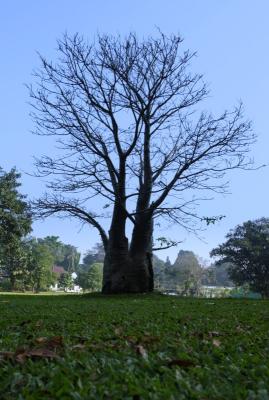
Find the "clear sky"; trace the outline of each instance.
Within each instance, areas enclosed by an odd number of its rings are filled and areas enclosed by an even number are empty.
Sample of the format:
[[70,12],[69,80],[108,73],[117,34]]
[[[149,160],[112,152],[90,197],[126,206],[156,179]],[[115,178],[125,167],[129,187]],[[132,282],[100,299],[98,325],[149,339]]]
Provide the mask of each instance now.
[[[7,170],[15,165],[22,174],[22,191],[31,198],[40,195],[44,190],[44,183],[26,174],[33,172],[33,157],[51,151],[52,144],[44,138],[31,135],[32,123],[29,116],[29,96],[24,84],[31,82],[33,69],[39,67],[37,51],[51,59],[55,58],[56,39],[61,37],[64,32],[72,33],[79,32],[90,40],[98,33],[128,33],[131,29],[140,35],[157,34],[156,27],[168,34],[172,32],[180,33],[185,39],[185,45],[192,50],[197,50],[198,54],[194,67],[197,72],[203,73],[211,88],[211,98],[207,104],[216,112],[232,106],[242,99],[247,117],[253,120],[255,131],[258,135],[258,141],[253,147],[252,154],[257,164],[268,164],[269,158],[268,114],[269,70],[269,0],[263,0],[144,0],[102,0],[10,0],[1,2],[0,15],[0,34],[1,52],[0,75],[0,166]],[[202,215],[226,215],[225,219],[203,232],[204,241],[199,240],[174,227],[168,231],[171,238],[184,241],[179,248],[157,254],[163,258],[170,254],[172,261],[180,248],[192,250],[197,254],[205,258],[213,247],[222,242],[229,229],[247,220],[264,216],[269,217],[268,200],[268,167],[254,172],[235,171],[229,177],[231,195],[224,197],[219,195],[210,203],[202,204]],[[79,248],[82,252],[91,247],[98,239],[96,232],[88,228],[80,229],[79,223],[51,218],[43,222],[34,223],[33,234],[38,237],[49,235],[58,235],[64,242],[73,244]]]

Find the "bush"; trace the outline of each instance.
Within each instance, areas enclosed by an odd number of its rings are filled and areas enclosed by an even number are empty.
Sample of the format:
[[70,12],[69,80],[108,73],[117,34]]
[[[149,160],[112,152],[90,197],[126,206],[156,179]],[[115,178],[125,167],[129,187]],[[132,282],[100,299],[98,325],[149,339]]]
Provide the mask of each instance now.
[[1,282],[0,280],[0,291],[5,291],[3,292],[11,291],[11,285],[10,280],[5,278],[5,280],[4,278]]

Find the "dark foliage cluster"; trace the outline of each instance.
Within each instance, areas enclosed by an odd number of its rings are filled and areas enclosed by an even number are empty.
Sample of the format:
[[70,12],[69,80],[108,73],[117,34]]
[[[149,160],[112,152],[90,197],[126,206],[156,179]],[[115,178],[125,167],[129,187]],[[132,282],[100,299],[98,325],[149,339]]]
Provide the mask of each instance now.
[[238,285],[248,284],[250,288],[265,297],[269,297],[269,218],[262,218],[252,221],[248,221],[238,226],[233,230],[227,234],[225,242],[212,250],[211,255],[219,258],[218,263],[229,262],[229,275],[234,282]]

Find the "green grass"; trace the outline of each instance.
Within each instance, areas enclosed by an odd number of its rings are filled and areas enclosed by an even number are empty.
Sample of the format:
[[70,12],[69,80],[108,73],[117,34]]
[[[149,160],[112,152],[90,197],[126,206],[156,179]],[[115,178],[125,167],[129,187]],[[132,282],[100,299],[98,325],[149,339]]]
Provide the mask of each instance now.
[[15,351],[19,354],[28,354],[33,349],[48,349],[59,356],[55,359],[13,356],[9,359],[3,356],[0,362],[0,399],[76,399],[166,399],[198,399],[202,400],[225,399],[269,399],[269,302],[257,300],[211,299],[184,299],[153,294],[136,296],[69,295],[65,296],[19,295],[0,295],[0,351]]

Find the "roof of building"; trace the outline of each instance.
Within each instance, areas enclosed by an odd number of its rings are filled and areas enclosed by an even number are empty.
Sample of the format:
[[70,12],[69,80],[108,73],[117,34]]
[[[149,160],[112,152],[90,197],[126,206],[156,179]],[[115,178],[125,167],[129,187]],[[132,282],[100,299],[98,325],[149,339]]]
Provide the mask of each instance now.
[[60,275],[66,273],[66,271],[63,267],[55,265],[52,267],[52,272],[53,272]]

